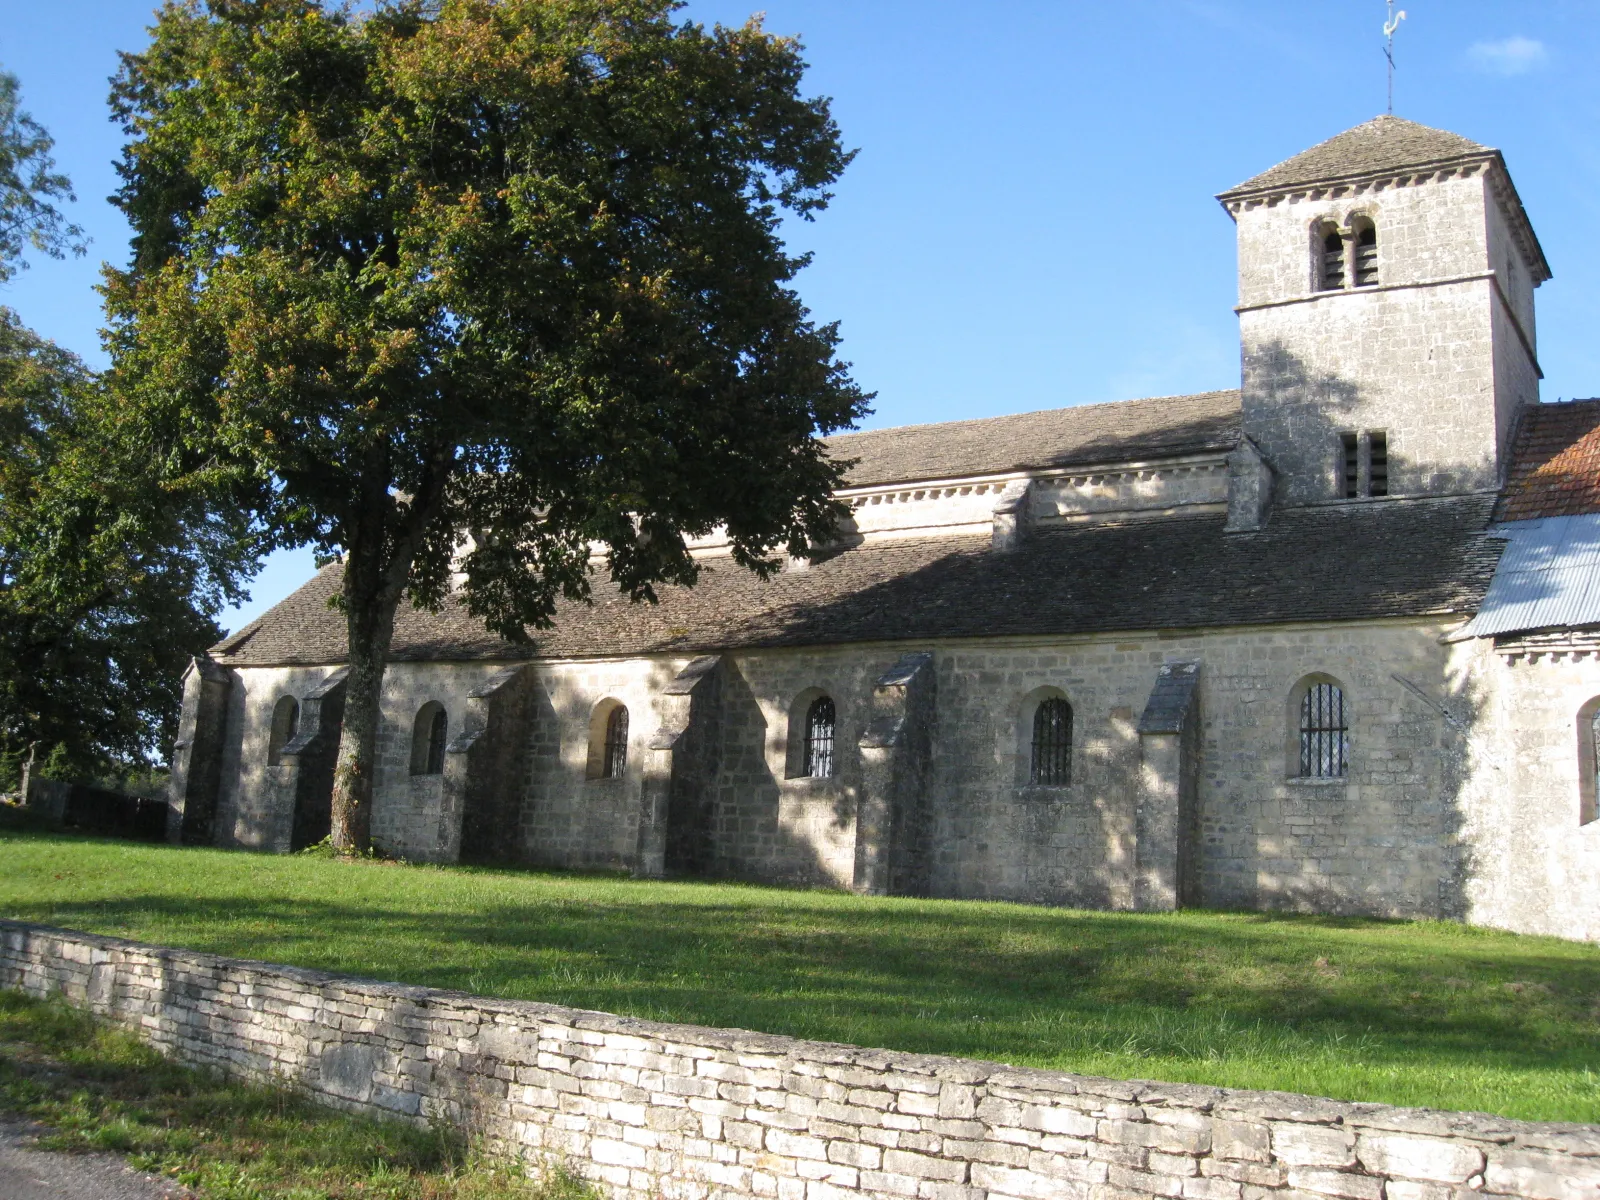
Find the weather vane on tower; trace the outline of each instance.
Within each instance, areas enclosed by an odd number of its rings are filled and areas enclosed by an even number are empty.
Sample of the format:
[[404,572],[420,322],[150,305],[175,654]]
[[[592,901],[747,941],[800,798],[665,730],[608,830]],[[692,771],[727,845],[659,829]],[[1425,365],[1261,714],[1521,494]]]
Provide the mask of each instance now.
[[1403,10],[1396,13],[1394,9],[1394,0],[1387,0],[1388,17],[1384,26],[1384,32],[1386,40],[1385,50],[1388,66],[1388,100],[1387,111],[1389,115],[1393,115],[1394,105],[1394,77],[1395,63],[1393,53],[1393,39],[1400,22],[1405,19],[1407,13]]

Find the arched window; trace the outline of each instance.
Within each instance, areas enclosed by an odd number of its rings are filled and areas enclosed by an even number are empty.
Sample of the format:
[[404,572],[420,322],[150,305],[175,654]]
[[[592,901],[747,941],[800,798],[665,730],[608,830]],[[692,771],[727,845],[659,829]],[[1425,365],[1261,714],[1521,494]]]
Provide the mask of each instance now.
[[1306,778],[1342,778],[1348,773],[1348,726],[1344,692],[1338,684],[1326,681],[1313,681],[1306,688],[1299,704],[1299,776]]
[[1363,217],[1352,218],[1351,226],[1354,237],[1354,282],[1356,287],[1375,286],[1379,281],[1378,246],[1376,228],[1371,219]]
[[298,702],[293,696],[285,696],[279,699],[274,709],[269,736],[268,757],[269,765],[276,766],[281,764],[282,749],[297,735],[300,711]]
[[619,704],[612,709],[606,721],[604,740],[602,777],[612,779],[622,778],[626,771],[628,747],[629,715],[626,707]]
[[1579,779],[1579,822],[1584,825],[1594,822],[1600,815],[1600,696],[1591,699],[1579,709],[1577,719]]
[[1063,786],[1070,783],[1073,714],[1070,704],[1062,697],[1052,697],[1042,701],[1034,710],[1029,780],[1031,784],[1045,786]]
[[1588,736],[1591,760],[1594,765],[1590,772],[1591,792],[1589,811],[1583,815],[1583,822],[1587,823],[1596,819],[1596,796],[1600,794],[1600,708],[1589,720]]
[[806,712],[801,775],[812,778],[830,778],[834,773],[834,754],[836,723],[836,709],[833,701],[828,696],[821,696],[811,702]]
[[412,775],[442,775],[448,734],[448,719],[446,711],[439,702],[429,701],[419,710],[414,723],[410,771]]
[[1330,224],[1321,227],[1318,237],[1320,256],[1319,280],[1321,290],[1342,290],[1345,286],[1346,274],[1344,237],[1338,229]]

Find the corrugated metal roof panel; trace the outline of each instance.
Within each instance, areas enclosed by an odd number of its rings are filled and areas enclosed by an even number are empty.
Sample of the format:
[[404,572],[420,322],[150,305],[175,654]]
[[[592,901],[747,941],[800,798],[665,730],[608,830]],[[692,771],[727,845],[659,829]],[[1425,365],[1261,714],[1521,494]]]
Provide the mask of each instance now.
[[1473,620],[1455,636],[1455,640],[1545,629],[1600,624],[1600,513],[1503,523],[1490,530],[1490,537],[1505,538],[1508,544],[1500,560],[1484,600]]

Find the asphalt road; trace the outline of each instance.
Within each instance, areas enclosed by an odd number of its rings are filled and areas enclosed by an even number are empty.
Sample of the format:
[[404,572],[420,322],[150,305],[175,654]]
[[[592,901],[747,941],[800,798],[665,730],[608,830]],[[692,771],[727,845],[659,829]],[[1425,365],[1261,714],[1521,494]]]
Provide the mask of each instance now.
[[112,1154],[72,1154],[38,1150],[33,1143],[37,1127],[14,1119],[0,1118],[0,1200],[176,1200],[193,1194],[176,1183],[132,1170],[120,1156]]

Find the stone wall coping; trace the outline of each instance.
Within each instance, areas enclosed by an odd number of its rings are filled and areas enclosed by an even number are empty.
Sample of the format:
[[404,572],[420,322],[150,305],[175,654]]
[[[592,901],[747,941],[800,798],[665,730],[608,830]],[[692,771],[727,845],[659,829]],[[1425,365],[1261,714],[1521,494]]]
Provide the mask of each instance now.
[[[119,957],[125,962],[181,963],[190,973],[215,975],[219,982],[267,974],[270,981],[248,980],[257,987],[288,980],[327,1001],[375,999],[404,1002],[443,1019],[473,1026],[503,1026],[538,1037],[539,1026],[634,1037],[645,1041],[760,1058],[749,1066],[788,1071],[800,1064],[891,1073],[913,1080],[984,1086],[989,1096],[1024,1103],[1065,1103],[1074,1108],[1100,1111],[1100,1103],[1147,1110],[1145,1118],[1158,1121],[1163,1110],[1178,1120],[1184,1112],[1224,1120],[1346,1127],[1354,1136],[1392,1134],[1454,1139],[1551,1151],[1577,1158],[1600,1158],[1600,1126],[1557,1122],[1527,1122],[1486,1114],[1342,1101],[1289,1093],[1142,1080],[1119,1080],[994,1062],[863,1047],[751,1031],[654,1021],[540,1002],[489,997],[255,960],[229,958],[205,951],[151,945],[120,938],[0,918],[0,944],[15,954],[31,939],[59,939],[59,958],[92,966]],[[510,1044],[497,1039],[495,1056],[519,1066],[506,1052]],[[527,1066],[540,1055],[536,1044],[529,1047]]]

